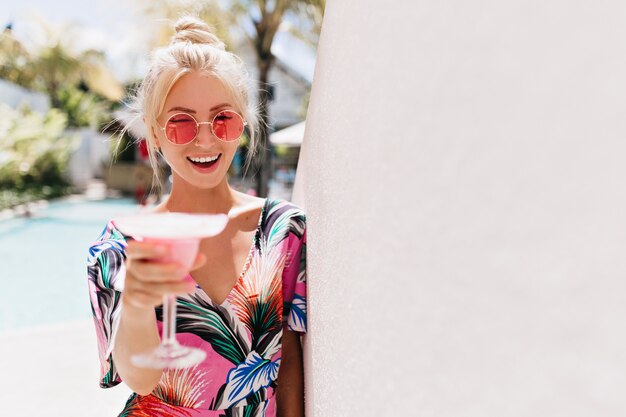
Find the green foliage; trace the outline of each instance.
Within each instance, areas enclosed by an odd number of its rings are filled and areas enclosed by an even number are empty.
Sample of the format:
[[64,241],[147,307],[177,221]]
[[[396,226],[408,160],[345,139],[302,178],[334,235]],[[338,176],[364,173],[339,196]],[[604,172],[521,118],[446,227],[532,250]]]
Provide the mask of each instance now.
[[235,17],[230,10],[226,10],[220,5],[218,1],[210,0],[141,0],[140,3],[143,11],[150,21],[158,21],[162,22],[156,30],[156,35],[153,40],[155,46],[160,46],[168,44],[173,33],[172,22],[176,21],[179,17],[186,15],[192,15],[197,16],[213,28],[214,32],[225,44],[230,51],[234,47],[229,32],[231,27],[236,25]]
[[30,62],[31,58],[29,54],[21,44],[11,36],[10,32],[6,31],[0,33],[0,78],[5,79],[13,83],[24,87],[29,88],[33,85],[36,74]]
[[22,43],[14,37],[11,31],[0,32],[0,77],[25,88],[43,92],[48,95],[52,107],[61,109],[68,114],[68,123],[70,127],[94,126],[101,125],[105,119],[110,120],[110,105],[123,97],[123,87],[116,81],[107,65],[104,53],[93,49],[78,51],[72,47],[74,36],[71,30],[63,30],[49,26],[46,30],[49,42],[36,48],[26,49]]
[[69,127],[88,127],[97,128],[111,119],[110,103],[99,98],[92,93],[84,91],[74,87],[70,87],[60,90],[59,95],[60,107],[67,115]]
[[0,207],[16,204],[36,198],[52,197],[65,193],[70,189],[66,174],[70,155],[76,143],[75,139],[66,133],[67,117],[64,113],[56,109],[51,109],[46,115],[26,109],[17,110],[0,103]]
[[130,135],[126,133],[122,135],[118,135],[115,139],[111,141],[111,147],[110,151],[113,158],[114,162],[136,162],[135,144],[136,140]]
[[0,34],[0,78],[31,90],[41,91],[48,95],[53,109],[43,114],[24,109],[15,110],[0,103],[0,209],[35,200],[57,197],[71,191],[66,172],[75,141],[65,130],[69,127],[88,127],[99,129],[111,120],[112,103],[120,99],[123,92],[122,86],[115,80],[107,66],[104,53],[93,50],[79,51],[72,47],[75,34],[70,28],[55,28],[42,22],[47,35],[45,44],[27,49],[8,29]]

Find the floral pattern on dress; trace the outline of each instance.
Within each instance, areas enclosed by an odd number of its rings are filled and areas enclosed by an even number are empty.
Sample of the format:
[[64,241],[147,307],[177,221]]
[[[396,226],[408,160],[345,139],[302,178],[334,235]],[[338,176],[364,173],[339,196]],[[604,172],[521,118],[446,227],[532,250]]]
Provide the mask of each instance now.
[[[119,416],[259,416],[274,417],[276,412],[274,395],[281,361],[283,330],[306,333],[306,220],[303,210],[283,200],[267,199],[264,204],[247,261],[232,290],[221,304],[214,303],[198,285],[193,293],[177,297],[176,337],[182,344],[202,348],[208,356],[201,364],[189,369],[164,371],[160,382],[150,395],[144,396],[133,394]],[[100,385],[105,388],[112,387],[122,382],[111,356],[120,315],[120,301],[124,286],[126,238],[109,222],[98,240],[89,248],[88,267],[90,299],[97,336],[101,368]],[[158,306],[155,310],[159,332],[162,331],[162,308]]]

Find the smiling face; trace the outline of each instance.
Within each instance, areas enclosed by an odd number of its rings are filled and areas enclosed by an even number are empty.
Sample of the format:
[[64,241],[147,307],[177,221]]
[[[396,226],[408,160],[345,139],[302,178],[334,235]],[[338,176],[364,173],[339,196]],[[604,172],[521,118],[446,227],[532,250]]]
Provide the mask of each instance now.
[[194,71],[184,75],[175,83],[165,101],[162,112],[157,118],[157,122],[163,128],[170,117],[175,122],[179,121],[176,115],[182,112],[192,115],[200,124],[196,139],[186,144],[174,144],[167,139],[163,129],[157,128],[154,135],[164,157],[172,169],[175,184],[183,182],[194,187],[204,189],[213,188],[226,181],[226,174],[237,149],[239,141],[235,140],[227,142],[218,139],[213,133],[209,124],[203,123],[212,121],[216,114],[224,110],[238,111],[234,106],[234,101],[222,82],[214,77]]

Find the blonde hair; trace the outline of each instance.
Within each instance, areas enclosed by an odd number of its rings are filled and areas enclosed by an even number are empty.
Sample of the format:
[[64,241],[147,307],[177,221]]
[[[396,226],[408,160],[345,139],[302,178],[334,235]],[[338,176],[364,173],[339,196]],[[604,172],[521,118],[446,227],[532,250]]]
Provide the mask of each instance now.
[[[175,33],[167,46],[158,48],[151,54],[149,69],[130,104],[131,110],[134,114],[134,121],[141,118],[145,125],[145,134],[148,146],[149,160],[154,172],[153,187],[160,190],[161,181],[158,160],[156,140],[154,132],[160,130],[157,118],[162,111],[167,97],[174,84],[184,75],[193,71],[198,71],[216,78],[222,82],[234,100],[234,106],[248,124],[249,148],[247,161],[248,165],[256,149],[256,133],[258,125],[258,111],[250,108],[248,91],[249,77],[243,61],[233,53],[226,51],[224,43],[212,33],[211,29],[207,24],[195,17],[187,16],[178,20],[175,24]],[[128,117],[124,117],[128,123],[122,132],[126,132],[133,122]]]

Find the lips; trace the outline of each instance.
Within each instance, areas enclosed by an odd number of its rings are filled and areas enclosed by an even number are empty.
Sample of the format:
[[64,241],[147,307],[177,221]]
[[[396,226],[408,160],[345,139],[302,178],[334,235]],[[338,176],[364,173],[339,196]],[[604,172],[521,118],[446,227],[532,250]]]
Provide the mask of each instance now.
[[212,168],[217,165],[221,158],[222,154],[211,157],[187,157],[187,160],[196,168],[202,172],[212,171]]

